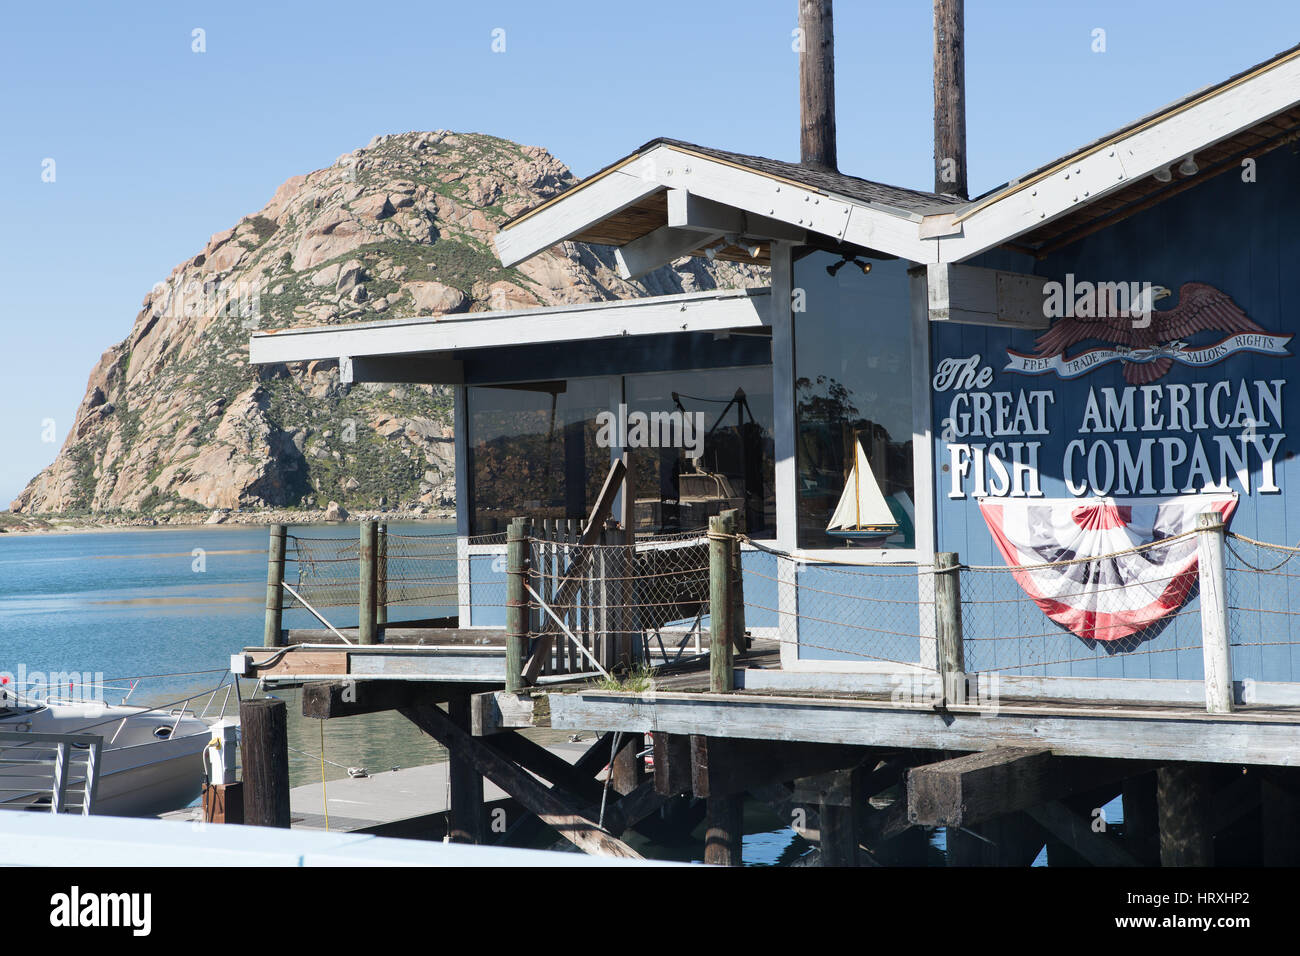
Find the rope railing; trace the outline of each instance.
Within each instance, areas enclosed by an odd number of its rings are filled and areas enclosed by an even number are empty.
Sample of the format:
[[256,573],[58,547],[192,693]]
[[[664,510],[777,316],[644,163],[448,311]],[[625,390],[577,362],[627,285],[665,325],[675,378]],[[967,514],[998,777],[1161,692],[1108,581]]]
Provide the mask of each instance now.
[[[805,661],[870,661],[913,668],[1073,677],[1136,677],[1212,681],[1222,690],[1224,673],[1242,679],[1289,681],[1300,660],[1300,639],[1292,637],[1291,618],[1300,616],[1300,549],[1224,532],[1215,515],[1209,523],[1090,557],[1063,551],[1054,560],[1006,565],[962,563],[956,555],[939,555],[935,562],[865,563],[851,548],[838,555],[792,553],[711,522],[710,531],[627,537],[614,526],[594,542],[575,519],[551,519],[524,527],[518,579],[525,621],[506,638],[522,643],[535,677],[590,671],[589,652],[605,671],[649,655],[650,645],[703,648],[705,634],[718,626],[710,613],[720,552],[733,555],[722,593],[732,595],[723,628],[740,650],[747,634],[774,641]],[[366,581],[357,568],[371,547],[378,553],[374,581],[381,606],[497,608],[507,622],[513,609],[503,534],[467,540],[446,533],[386,533],[372,546],[362,539],[287,536],[283,577],[318,607],[360,607]]]

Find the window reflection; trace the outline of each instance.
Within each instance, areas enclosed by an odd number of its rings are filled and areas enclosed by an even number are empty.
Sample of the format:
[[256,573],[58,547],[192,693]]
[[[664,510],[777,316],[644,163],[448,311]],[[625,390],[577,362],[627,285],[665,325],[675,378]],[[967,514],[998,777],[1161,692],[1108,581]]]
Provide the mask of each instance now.
[[610,466],[610,449],[597,446],[596,415],[609,407],[610,386],[607,379],[580,379],[504,386],[469,388],[467,396],[470,485],[470,534],[475,535],[504,531],[509,519],[520,514],[536,518],[586,518]]
[[794,287],[803,291],[805,310],[794,315],[798,484],[798,545],[811,548],[862,547],[880,548],[915,547],[914,508],[911,322],[906,260],[862,259],[871,269],[826,252],[811,251],[794,262]]
[[698,440],[691,446],[644,448],[633,451],[633,467],[636,478],[636,521],[638,533],[656,533],[707,528],[708,518],[728,508],[739,509],[741,530],[755,536],[773,536],[775,528],[772,374],[769,366],[628,375],[624,380],[628,412],[678,414],[701,424],[698,435],[688,426],[685,434]]
[[[636,532],[646,534],[705,529],[709,518],[728,508],[739,509],[741,529],[752,535],[773,536],[775,531],[773,412],[771,365],[641,374],[624,376],[622,420],[616,401],[611,402],[611,379],[605,377],[467,389],[470,535],[502,532],[511,517],[586,519],[593,506],[621,437],[629,440],[634,481]],[[636,416],[647,426],[636,432]]]

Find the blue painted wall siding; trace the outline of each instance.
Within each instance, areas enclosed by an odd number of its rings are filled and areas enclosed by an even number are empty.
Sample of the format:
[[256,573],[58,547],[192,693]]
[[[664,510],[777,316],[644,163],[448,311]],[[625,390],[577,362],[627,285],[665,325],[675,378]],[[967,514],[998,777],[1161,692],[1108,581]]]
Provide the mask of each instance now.
[[[1176,290],[1188,280],[1208,283],[1227,293],[1254,322],[1272,334],[1300,333],[1300,233],[1292,226],[1300,203],[1300,160],[1289,147],[1260,158],[1255,183],[1244,183],[1236,172],[1224,174],[1077,242],[1039,262],[1005,251],[993,251],[970,264],[1034,273],[1063,281],[1069,272],[1078,280],[1149,282]],[[1011,667],[1010,673],[1199,679],[1202,675],[1197,615],[1179,617],[1132,653],[1117,654],[1103,644],[1092,646],[1054,625],[1025,597],[1009,574],[977,576],[965,586],[998,603],[966,607],[966,634],[982,639],[967,645],[968,668]],[[1060,463],[1067,443],[1077,437],[1089,441],[1120,437],[1076,433],[1089,387],[1125,387],[1120,363],[1099,367],[1073,380],[1004,372],[1008,349],[1032,354],[1037,332],[935,323],[931,328],[933,361],[978,353],[995,371],[989,391],[1054,390],[1053,434],[1028,440],[1043,441],[1039,461],[1043,495],[1068,498]],[[1215,366],[1195,370],[1178,364],[1157,384],[1230,381],[1235,395],[1238,381],[1283,379],[1284,427],[1263,430],[1287,432],[1275,460],[1278,494],[1259,493],[1261,470],[1253,454],[1250,495],[1241,494],[1230,530],[1279,545],[1300,542],[1300,465],[1294,457],[1297,443],[1288,431],[1300,420],[1300,380],[1291,380],[1299,358],[1237,352]],[[1281,575],[1255,575],[1246,568],[1230,572],[1230,604],[1280,613],[1233,611],[1230,621],[1235,678],[1277,681],[1300,679],[1300,654],[1289,642],[1300,642],[1300,585]],[[950,395],[934,395],[936,522],[938,550],[957,551],[966,564],[1003,564],[974,498],[950,499],[949,450],[942,437]],[[1205,345],[1227,335],[1202,333],[1191,344]],[[1066,351],[1070,354],[1104,344],[1091,339]],[[1248,559],[1258,567],[1262,558],[1252,550]],[[1153,432],[1130,437],[1157,437],[1174,432]],[[1284,555],[1264,554],[1273,565]],[[1287,346],[1294,357],[1299,339]]]
[[806,563],[797,570],[799,660],[855,662],[859,664],[918,663],[920,646],[920,614],[917,571],[913,566],[885,566],[869,567]]

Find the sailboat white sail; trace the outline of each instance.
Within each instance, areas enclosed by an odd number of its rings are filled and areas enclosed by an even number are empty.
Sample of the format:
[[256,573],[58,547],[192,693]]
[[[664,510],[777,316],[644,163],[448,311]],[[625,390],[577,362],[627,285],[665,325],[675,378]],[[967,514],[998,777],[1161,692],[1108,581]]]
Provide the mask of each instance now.
[[841,532],[851,536],[853,532],[871,533],[892,532],[898,524],[884,497],[872,472],[865,452],[860,443],[855,439],[854,443],[856,455],[854,466],[827,528],[828,532]]

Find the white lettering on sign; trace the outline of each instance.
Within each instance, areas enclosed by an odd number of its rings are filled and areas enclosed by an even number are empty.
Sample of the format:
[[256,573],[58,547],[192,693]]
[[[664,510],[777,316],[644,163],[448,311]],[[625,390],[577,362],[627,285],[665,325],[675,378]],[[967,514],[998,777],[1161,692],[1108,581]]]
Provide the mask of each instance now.
[[[1078,416],[1077,437],[1065,444],[1060,473],[1071,496],[1167,494],[1252,492],[1252,475],[1258,474],[1255,492],[1277,494],[1276,460],[1285,436],[1283,417],[1284,379],[1090,388]],[[978,356],[941,362],[935,380],[936,391],[962,389],[951,394],[942,434],[948,445],[949,497],[1042,497],[1038,468],[1042,441],[967,441],[972,438],[999,439],[1049,435],[1056,431],[1047,417],[1057,398],[1052,391],[970,391],[982,377]]]

